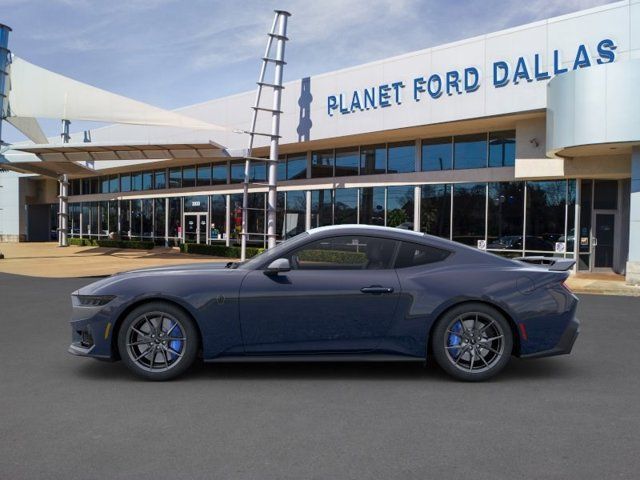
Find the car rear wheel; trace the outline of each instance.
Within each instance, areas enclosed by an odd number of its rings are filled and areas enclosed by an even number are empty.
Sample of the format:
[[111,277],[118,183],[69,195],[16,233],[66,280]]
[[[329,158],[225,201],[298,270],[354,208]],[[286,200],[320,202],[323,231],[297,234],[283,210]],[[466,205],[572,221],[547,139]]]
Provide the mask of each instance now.
[[118,340],[118,347],[121,359],[132,372],[141,377],[151,380],[167,380],[177,377],[190,367],[196,358],[198,347],[198,335],[192,319],[176,306],[163,302],[150,302],[135,309],[127,315],[119,331]]
[[466,381],[480,381],[485,380],[495,375],[505,367],[509,360],[513,346],[513,338],[511,328],[505,317],[497,310],[487,305],[480,303],[468,303],[451,309],[440,318],[433,332],[432,343],[433,356],[440,367],[455,378]]

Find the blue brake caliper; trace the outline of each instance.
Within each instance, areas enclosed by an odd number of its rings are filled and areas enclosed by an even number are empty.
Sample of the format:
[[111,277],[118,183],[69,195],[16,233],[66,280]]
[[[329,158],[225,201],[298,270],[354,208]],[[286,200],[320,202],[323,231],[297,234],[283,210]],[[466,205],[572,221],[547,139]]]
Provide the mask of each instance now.
[[[170,321],[169,329],[173,328],[169,337],[170,338],[174,337],[181,338],[183,335],[180,327],[176,325],[174,329],[175,322]],[[182,344],[182,340],[170,340],[169,345],[172,350],[176,352],[181,352]],[[169,353],[170,360],[174,360],[177,355],[171,351]]]
[[[460,345],[462,340],[460,336],[454,334],[450,332],[448,340],[448,347],[454,347]],[[462,331],[462,325],[461,321],[457,321],[454,325],[450,330],[457,333]],[[455,348],[448,349],[454,358],[458,357],[460,350],[461,349]]]

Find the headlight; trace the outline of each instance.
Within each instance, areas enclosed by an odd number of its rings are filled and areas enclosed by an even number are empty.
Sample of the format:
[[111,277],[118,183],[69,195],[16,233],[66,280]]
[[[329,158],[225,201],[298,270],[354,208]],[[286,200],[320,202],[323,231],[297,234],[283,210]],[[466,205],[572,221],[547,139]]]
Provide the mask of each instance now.
[[103,306],[110,302],[116,296],[110,295],[74,295],[78,306],[88,307],[92,307]]

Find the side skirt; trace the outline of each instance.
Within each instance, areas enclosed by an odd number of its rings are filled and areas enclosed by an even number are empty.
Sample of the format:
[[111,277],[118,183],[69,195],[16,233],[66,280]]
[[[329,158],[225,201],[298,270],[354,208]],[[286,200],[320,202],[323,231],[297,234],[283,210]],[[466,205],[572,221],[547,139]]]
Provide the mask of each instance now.
[[234,363],[257,362],[297,362],[301,363],[308,362],[424,362],[425,358],[400,355],[370,354],[302,354],[297,355],[292,354],[288,355],[254,355],[232,356],[217,357],[212,359],[203,360],[208,363]]

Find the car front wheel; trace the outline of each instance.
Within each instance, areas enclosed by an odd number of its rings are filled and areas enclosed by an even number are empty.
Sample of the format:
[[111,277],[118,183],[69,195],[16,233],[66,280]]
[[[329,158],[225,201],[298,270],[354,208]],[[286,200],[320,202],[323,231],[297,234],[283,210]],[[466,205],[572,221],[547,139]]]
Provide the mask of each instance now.
[[432,343],[433,356],[440,367],[455,378],[466,381],[480,381],[485,380],[495,375],[505,367],[509,360],[513,346],[513,338],[511,328],[505,317],[497,310],[487,305],[480,303],[468,303],[453,308],[440,318],[433,332]]
[[152,302],[140,306],[131,311],[124,320],[118,335],[118,347],[121,359],[132,372],[141,377],[151,380],[168,380],[181,374],[192,365],[196,357],[198,349],[198,335],[192,319],[179,308],[171,304],[163,302]]

